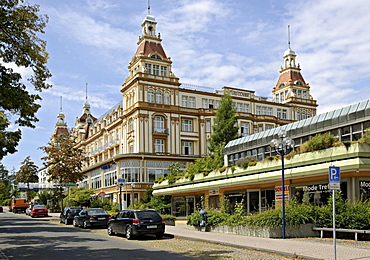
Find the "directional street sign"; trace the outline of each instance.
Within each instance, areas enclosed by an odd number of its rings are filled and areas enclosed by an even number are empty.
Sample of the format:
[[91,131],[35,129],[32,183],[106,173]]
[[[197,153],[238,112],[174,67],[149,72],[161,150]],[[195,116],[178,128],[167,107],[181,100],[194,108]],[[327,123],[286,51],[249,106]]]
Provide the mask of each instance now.
[[66,187],[77,187],[77,184],[73,183],[64,183],[63,186]]
[[330,182],[335,181],[341,182],[340,181],[340,167],[338,167],[330,166],[329,169],[329,180]]
[[122,187],[123,186],[125,185],[125,179],[118,179],[117,181],[117,185]]

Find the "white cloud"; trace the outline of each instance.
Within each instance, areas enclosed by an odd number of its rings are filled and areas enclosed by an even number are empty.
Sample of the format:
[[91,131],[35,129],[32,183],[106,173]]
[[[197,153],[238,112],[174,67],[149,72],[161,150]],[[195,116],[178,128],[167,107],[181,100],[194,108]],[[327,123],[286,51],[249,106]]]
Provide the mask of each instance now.
[[[338,107],[340,103],[347,105],[358,101],[360,95],[366,99],[370,93],[369,88],[362,87],[364,81],[368,81],[370,68],[369,58],[370,48],[370,35],[366,26],[370,21],[370,6],[366,1],[356,0],[350,2],[342,0],[329,0],[325,1],[312,1],[304,2],[299,6],[292,10],[292,16],[293,34],[292,41],[294,47],[304,62],[302,62],[303,73],[306,78],[311,83],[313,96],[320,103],[325,104],[319,108],[321,113],[323,107],[330,108],[333,102]],[[297,8],[301,11],[296,13]]]

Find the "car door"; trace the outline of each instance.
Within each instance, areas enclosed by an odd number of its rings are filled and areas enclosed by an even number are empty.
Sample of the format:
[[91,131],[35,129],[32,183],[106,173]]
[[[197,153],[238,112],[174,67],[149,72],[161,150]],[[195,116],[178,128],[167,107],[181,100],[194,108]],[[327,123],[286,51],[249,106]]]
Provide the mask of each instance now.
[[125,224],[123,222],[123,218],[124,212],[122,211],[118,213],[114,221],[113,220],[114,225],[114,229],[116,233],[123,233],[125,232],[123,226],[121,226]]
[[85,219],[87,212],[84,210],[83,210],[75,217],[77,221],[77,222],[78,225],[82,225],[84,219]]

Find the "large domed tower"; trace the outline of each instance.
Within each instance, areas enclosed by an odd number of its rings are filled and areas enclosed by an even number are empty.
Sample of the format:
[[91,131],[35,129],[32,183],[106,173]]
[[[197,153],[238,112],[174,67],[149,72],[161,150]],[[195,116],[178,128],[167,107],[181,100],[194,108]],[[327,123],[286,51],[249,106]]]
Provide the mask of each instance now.
[[273,102],[287,104],[292,107],[292,120],[299,120],[314,116],[316,113],[317,101],[311,96],[309,83],[306,83],[301,73],[300,65],[296,60],[296,54],[290,47],[285,51],[283,56],[284,62],[279,71],[280,75],[275,87],[272,88]]

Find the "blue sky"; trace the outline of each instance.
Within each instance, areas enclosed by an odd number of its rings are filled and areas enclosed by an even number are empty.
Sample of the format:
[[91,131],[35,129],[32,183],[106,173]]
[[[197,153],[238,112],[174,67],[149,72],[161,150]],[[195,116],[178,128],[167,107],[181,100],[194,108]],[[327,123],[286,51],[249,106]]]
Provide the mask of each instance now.
[[[318,113],[322,113],[370,98],[370,89],[367,83],[370,77],[370,35],[368,26],[370,22],[370,6],[367,1],[359,0],[346,1],[342,0],[301,0],[289,1],[263,0],[255,1],[233,0],[150,0],[151,13],[157,20],[157,32],[161,33],[162,43],[167,55],[173,60],[173,71],[181,82],[221,89],[223,85],[256,91],[257,95],[271,98],[271,91],[279,76],[279,68],[283,64],[282,55],[288,47],[287,25],[291,25],[291,48],[296,52],[305,80],[310,83],[312,96],[319,102]],[[49,22],[46,28],[46,34],[39,36],[47,42],[47,50],[50,55],[48,67],[54,76],[48,80],[54,87],[41,93],[43,99],[41,108],[37,115],[40,120],[35,129],[22,129],[23,137],[16,154],[6,156],[2,162],[9,170],[18,170],[22,161],[28,156],[39,166],[43,166],[40,158],[45,155],[37,148],[47,144],[53,132],[60,108],[60,96],[62,96],[62,107],[68,127],[73,127],[76,118],[82,114],[82,107],[85,100],[85,87],[88,82],[88,98],[93,115],[98,117],[121,100],[120,88],[127,75],[127,65],[136,51],[138,38],[141,34],[141,23],[148,12],[148,0],[123,1],[105,0],[65,0],[61,1],[39,0],[29,0],[30,4],[40,4],[41,13],[49,15]],[[19,68],[26,78],[29,71]]]

